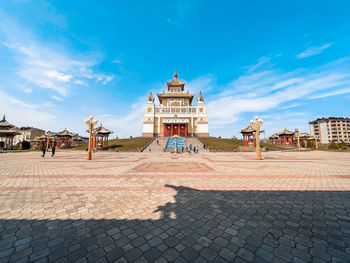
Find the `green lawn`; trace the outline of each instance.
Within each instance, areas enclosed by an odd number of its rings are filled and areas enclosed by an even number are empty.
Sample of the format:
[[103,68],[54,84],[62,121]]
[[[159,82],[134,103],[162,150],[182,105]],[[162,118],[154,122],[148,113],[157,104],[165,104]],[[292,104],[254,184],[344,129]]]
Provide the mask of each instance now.
[[[239,147],[244,145],[243,144],[243,140],[231,139],[226,139],[210,137],[206,137],[208,138],[200,138],[201,141],[208,146],[211,152],[227,152],[240,151]],[[286,150],[291,148],[289,147],[284,147],[282,146],[265,143],[261,143],[261,146],[265,147],[267,150],[271,151]]]
[[[120,139],[110,140],[108,143],[108,147],[103,148],[102,150],[116,151],[121,152],[139,152],[141,149],[143,147],[150,142],[153,138],[149,138],[137,137],[138,138],[126,139]],[[86,144],[70,148],[73,150],[86,150],[87,148],[87,144]]]

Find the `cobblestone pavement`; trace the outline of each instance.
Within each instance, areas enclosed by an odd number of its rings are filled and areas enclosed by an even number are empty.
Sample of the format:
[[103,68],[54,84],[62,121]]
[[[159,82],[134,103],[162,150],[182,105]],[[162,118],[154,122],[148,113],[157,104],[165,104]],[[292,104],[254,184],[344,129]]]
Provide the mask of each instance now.
[[233,262],[350,262],[350,154],[327,152],[263,152],[264,160],[256,162],[254,153],[213,153],[172,155],[168,153],[115,153],[99,152],[93,155],[93,161],[85,160],[86,152],[58,151],[55,157],[40,158],[39,152],[0,154],[0,262]]

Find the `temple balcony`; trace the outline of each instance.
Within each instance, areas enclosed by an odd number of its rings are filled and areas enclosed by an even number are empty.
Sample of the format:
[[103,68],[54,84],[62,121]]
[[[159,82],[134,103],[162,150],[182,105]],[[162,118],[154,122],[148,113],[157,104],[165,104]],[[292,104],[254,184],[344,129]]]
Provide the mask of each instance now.
[[155,109],[155,113],[173,113],[190,114],[197,113],[197,109],[198,110],[196,106],[165,106],[167,107],[161,106],[156,106]]

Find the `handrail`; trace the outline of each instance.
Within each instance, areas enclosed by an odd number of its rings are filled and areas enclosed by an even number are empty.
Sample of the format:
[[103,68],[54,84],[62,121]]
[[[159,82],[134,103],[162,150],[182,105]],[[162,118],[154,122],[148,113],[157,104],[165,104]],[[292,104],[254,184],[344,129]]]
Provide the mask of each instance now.
[[142,152],[156,139],[160,137],[161,136],[156,136],[158,137],[155,137],[148,143],[143,147],[140,149],[140,152]]

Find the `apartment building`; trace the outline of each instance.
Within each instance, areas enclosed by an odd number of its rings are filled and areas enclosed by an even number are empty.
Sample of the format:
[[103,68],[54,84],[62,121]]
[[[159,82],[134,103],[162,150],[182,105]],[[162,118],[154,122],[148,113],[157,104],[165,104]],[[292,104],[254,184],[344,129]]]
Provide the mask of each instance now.
[[325,118],[323,117],[309,122],[311,135],[318,136],[321,144],[327,144],[332,141],[339,142],[343,141],[350,144],[350,118],[346,117],[331,117]]

